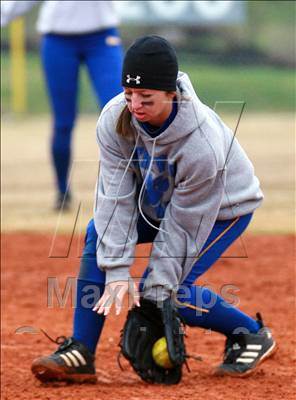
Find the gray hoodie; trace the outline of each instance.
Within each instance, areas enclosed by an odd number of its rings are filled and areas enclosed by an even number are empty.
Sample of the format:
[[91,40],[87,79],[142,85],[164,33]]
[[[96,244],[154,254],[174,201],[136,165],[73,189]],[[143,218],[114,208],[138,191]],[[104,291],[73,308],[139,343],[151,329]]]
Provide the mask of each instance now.
[[116,122],[126,102],[123,93],[111,100],[105,107],[100,116],[97,127],[97,137],[100,149],[100,170],[96,193],[94,221],[98,235],[97,252],[97,261],[100,268],[106,271],[106,283],[119,280],[127,280],[129,276],[129,267],[133,263],[137,238],[136,224],[139,213],[161,223],[151,251],[148,267],[150,271],[145,282],[145,296],[154,299],[159,288],[165,286],[164,297],[186,278],[189,273],[210,233],[216,220],[232,219],[253,212],[260,204],[263,198],[253,166],[231,131],[214,111],[201,102],[197,96],[187,75],[180,72],[177,81],[177,91],[178,111],[175,118],[165,131],[155,138],[150,137],[133,116],[132,121],[136,138],[130,139],[123,138],[116,133]]

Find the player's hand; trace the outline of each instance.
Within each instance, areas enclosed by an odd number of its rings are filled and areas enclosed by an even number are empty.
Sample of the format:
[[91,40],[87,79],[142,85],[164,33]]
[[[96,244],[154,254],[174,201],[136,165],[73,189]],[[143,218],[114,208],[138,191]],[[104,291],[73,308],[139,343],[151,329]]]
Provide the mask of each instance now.
[[132,308],[132,306],[140,306],[139,299],[139,292],[137,287],[133,280],[129,278],[129,281],[119,281],[111,282],[105,286],[105,289],[103,295],[94,307],[93,310],[99,314],[108,315],[111,309],[113,304],[115,305],[116,315],[119,315],[122,309],[123,301],[126,294],[129,293],[130,296],[129,301],[129,308]]

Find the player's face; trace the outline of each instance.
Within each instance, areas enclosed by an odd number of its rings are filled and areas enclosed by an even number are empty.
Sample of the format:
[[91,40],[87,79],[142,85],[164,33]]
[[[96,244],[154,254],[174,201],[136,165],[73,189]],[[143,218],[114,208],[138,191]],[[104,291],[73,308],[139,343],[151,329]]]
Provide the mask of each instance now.
[[148,122],[153,125],[158,126],[162,125],[170,114],[172,107],[172,101],[175,95],[175,92],[168,92],[156,90],[148,89],[144,89],[124,88],[125,96],[129,110],[135,117],[135,118],[141,122]]

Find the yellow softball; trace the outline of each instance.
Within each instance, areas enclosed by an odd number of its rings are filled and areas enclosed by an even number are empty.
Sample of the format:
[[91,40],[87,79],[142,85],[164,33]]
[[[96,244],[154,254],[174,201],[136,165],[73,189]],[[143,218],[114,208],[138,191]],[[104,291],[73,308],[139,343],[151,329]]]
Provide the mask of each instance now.
[[173,366],[169,357],[169,355],[167,349],[167,342],[165,337],[162,337],[156,341],[153,346],[152,351],[152,355],[153,359],[157,365],[163,368],[172,368]]

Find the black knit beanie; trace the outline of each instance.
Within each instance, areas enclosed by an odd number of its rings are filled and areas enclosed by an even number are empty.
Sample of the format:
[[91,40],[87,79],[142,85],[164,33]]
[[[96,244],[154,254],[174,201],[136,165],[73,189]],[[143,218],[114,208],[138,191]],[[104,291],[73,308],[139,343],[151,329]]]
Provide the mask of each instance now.
[[122,86],[125,87],[151,89],[166,91],[176,91],[176,82],[178,71],[178,63],[175,50],[169,42],[163,38],[155,35],[150,35],[139,38],[130,46],[125,55],[122,72]]

